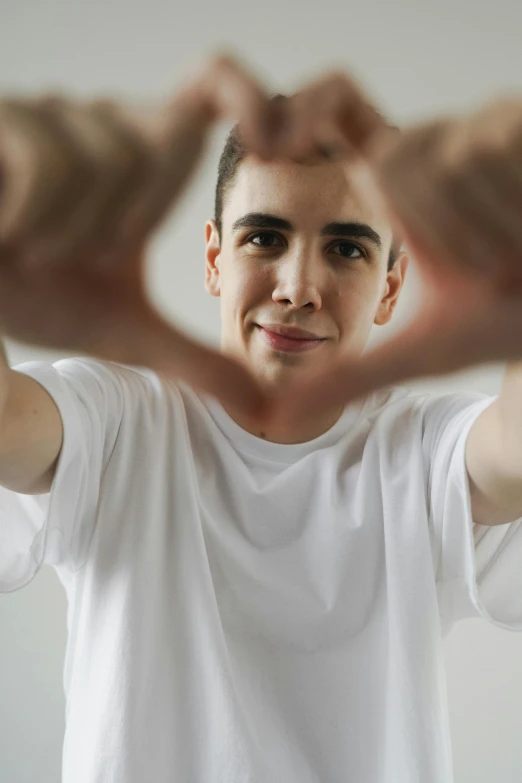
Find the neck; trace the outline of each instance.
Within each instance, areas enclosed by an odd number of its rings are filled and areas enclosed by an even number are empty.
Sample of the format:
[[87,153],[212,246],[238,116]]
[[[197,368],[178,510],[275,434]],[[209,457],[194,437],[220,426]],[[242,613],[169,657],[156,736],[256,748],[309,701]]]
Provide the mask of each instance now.
[[344,410],[344,406],[326,410],[312,420],[308,419],[294,425],[290,428],[280,424],[275,425],[270,422],[260,423],[247,416],[241,411],[227,404],[224,409],[238,425],[251,434],[270,442],[286,445],[304,443],[314,439],[325,433],[338,421]]

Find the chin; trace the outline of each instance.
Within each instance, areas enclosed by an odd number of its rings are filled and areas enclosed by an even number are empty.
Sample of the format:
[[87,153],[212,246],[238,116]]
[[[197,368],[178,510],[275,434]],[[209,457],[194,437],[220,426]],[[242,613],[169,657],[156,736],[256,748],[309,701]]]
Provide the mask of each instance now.
[[274,389],[280,389],[290,383],[295,379],[297,372],[301,369],[311,366],[311,361],[303,361],[303,357],[298,361],[296,356],[288,357],[284,356],[282,361],[278,361],[279,357],[275,360],[258,361],[250,365],[251,371],[259,380],[262,384]]

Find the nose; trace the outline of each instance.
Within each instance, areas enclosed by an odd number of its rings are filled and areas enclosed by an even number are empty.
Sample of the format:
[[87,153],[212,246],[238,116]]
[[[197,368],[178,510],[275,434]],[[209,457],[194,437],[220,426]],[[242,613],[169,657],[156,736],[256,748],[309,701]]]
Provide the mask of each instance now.
[[302,252],[297,252],[291,255],[289,254],[278,263],[276,284],[272,296],[273,301],[278,303],[289,304],[296,309],[305,308],[309,310],[319,310],[322,305],[321,289],[322,287],[320,261],[314,258],[313,254]]

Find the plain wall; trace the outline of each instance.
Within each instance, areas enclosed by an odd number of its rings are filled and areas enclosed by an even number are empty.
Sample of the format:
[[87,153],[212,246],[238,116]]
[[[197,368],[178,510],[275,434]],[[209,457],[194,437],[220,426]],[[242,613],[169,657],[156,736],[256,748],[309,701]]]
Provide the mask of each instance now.
[[[521,0],[442,0],[432,1],[323,0],[316,4],[293,0],[212,3],[145,0],[0,0],[0,93],[63,90],[74,95],[112,94],[141,102],[165,100],[187,66],[198,62],[205,53],[224,49],[239,52],[277,91],[290,91],[319,68],[341,65],[355,72],[391,117],[402,124],[442,112],[465,111],[501,93],[522,92]],[[5,783],[59,783],[64,720],[62,673],[66,636],[64,591],[51,568],[44,568],[27,588],[0,598],[0,782]],[[456,783],[518,783],[522,778],[522,637],[475,619],[459,623],[445,641],[445,650]],[[151,245],[148,284],[161,312],[217,345],[219,333],[219,304],[203,290],[203,225],[212,216],[215,169],[224,131],[220,129],[188,195]],[[500,389],[503,366],[487,366],[441,379],[411,385],[439,392],[467,389],[496,394]],[[377,331],[372,340],[386,339],[409,319],[417,303],[418,288],[412,267],[393,324]],[[7,341],[10,364],[41,358],[53,361],[65,355]]]

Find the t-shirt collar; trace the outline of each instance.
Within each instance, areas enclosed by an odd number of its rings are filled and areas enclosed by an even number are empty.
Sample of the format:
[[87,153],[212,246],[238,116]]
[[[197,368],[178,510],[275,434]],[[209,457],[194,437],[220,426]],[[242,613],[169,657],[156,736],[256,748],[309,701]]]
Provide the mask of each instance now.
[[270,461],[290,464],[313,452],[330,446],[337,442],[342,435],[353,428],[367,404],[369,398],[364,398],[346,406],[338,420],[325,432],[317,437],[303,443],[291,444],[283,444],[271,442],[256,436],[242,428],[228,413],[216,398],[205,395],[199,395],[203,403],[217,426],[235,447],[251,455]]

